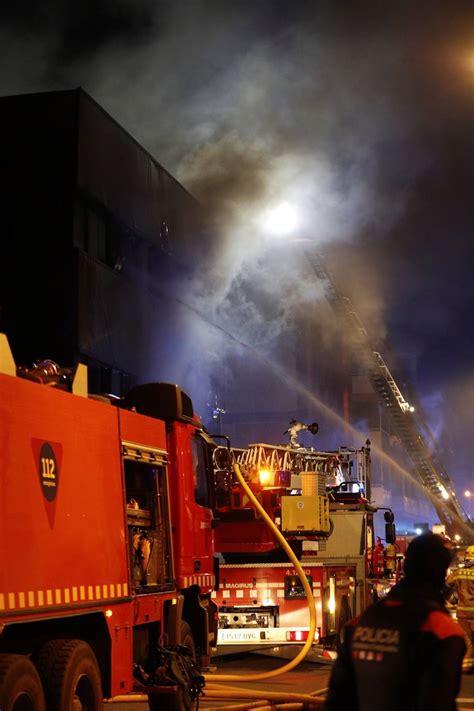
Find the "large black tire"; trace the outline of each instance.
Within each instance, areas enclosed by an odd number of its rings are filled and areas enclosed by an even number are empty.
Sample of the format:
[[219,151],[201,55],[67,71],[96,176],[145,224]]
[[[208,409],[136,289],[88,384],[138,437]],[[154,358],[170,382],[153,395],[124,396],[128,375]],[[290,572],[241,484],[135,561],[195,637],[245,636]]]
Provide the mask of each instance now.
[[35,667],[28,657],[22,655],[0,654],[0,711],[45,711],[46,705],[40,678]]
[[37,666],[44,688],[48,711],[103,711],[103,697],[100,671],[94,652],[88,644],[81,640],[51,640],[42,647],[36,661]]

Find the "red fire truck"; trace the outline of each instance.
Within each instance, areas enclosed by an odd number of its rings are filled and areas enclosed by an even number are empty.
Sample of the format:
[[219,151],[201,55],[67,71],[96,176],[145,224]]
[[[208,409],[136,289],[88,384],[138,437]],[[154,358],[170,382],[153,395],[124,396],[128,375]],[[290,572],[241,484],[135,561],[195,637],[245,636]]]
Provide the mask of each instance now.
[[[374,537],[374,517],[378,510],[370,504],[370,442],[358,450],[342,447],[336,451],[327,452],[299,447],[294,439],[289,446],[255,444],[235,453],[247,484],[252,488],[266,513],[271,517],[297,554],[313,592],[317,623],[315,642],[333,643],[347,619],[360,612],[395,580],[395,570],[390,559],[386,559],[384,545]],[[245,647],[253,648],[303,642],[308,636],[308,608],[303,586],[292,565],[288,563],[275,537],[246,498],[237,481],[233,480],[228,487],[228,495],[218,497],[220,522],[216,530],[216,548],[222,555],[219,590],[211,594],[219,609],[218,651],[223,653]],[[391,546],[395,532],[391,511],[386,511],[386,537]]]
[[74,708],[101,709],[104,698],[122,696],[137,688],[149,694],[151,708],[189,709],[203,684],[194,659],[206,666],[217,631],[216,605],[210,598],[215,585],[214,535],[212,505],[212,452],[215,447],[194,415],[190,398],[175,385],[155,384],[134,388],[123,402],[87,395],[85,369],[79,366],[74,375],[47,361],[23,372],[15,366],[5,335],[0,336],[0,610],[0,708],[4,711],[34,710],[65,711]]

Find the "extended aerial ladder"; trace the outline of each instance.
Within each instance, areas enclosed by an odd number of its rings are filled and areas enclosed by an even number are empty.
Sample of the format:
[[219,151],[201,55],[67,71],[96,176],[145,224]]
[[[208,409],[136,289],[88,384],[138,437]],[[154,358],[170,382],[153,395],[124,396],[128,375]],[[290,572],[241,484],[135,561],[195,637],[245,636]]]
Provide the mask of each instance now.
[[438,458],[434,438],[423,416],[419,405],[414,406],[406,400],[380,352],[374,349],[367,332],[354,309],[351,300],[339,293],[321,255],[306,255],[315,273],[324,283],[327,300],[346,325],[362,368],[371,383],[380,403],[389,410],[394,430],[412,463],[421,482],[427,491],[432,504],[450,537],[459,536],[463,539],[472,538],[472,523],[458,500],[451,480]]

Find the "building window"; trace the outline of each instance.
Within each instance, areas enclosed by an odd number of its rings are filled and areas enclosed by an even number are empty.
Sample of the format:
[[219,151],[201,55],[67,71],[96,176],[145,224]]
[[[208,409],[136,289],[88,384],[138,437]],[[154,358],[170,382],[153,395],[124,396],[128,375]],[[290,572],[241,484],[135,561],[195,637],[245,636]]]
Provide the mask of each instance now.
[[104,263],[108,263],[108,235],[107,222],[105,217],[97,212],[89,206],[86,206],[85,225],[86,232],[85,251],[92,257]]

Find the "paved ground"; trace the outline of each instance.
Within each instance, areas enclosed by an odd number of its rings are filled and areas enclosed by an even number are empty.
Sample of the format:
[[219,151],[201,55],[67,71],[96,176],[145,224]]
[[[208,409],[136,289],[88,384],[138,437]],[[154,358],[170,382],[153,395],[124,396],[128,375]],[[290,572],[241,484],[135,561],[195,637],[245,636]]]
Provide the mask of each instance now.
[[[281,691],[293,693],[309,693],[326,688],[331,665],[303,662],[291,671],[268,680],[260,681],[252,681],[251,676],[264,671],[270,671],[281,667],[288,662],[284,660],[253,654],[218,658],[214,660],[217,675],[238,674],[247,677],[244,682],[227,682],[225,683],[239,688],[256,690],[264,692],[275,691]],[[458,711],[474,711],[474,675],[463,675],[461,692],[458,701]],[[226,709],[229,705],[239,703],[239,701],[223,700],[218,701],[206,695],[200,701],[199,711]],[[148,711],[147,704],[142,703],[110,704],[106,708],[116,711]]]

